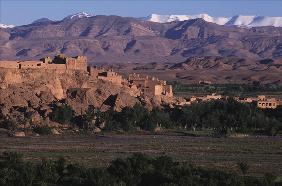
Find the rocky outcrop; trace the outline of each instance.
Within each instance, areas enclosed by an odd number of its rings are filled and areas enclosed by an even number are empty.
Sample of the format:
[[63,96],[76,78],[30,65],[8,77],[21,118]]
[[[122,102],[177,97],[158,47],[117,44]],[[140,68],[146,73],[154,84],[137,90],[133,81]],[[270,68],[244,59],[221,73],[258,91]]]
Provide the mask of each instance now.
[[[13,107],[30,107],[34,109],[44,108],[54,101],[63,99],[78,112],[87,108],[88,105],[92,105],[99,108],[103,106],[103,102],[111,95],[117,95],[114,106],[116,110],[120,110],[122,107],[131,106],[138,102],[138,99],[132,95],[132,89],[125,85],[119,85],[106,81],[98,80],[94,83],[90,83],[87,72],[81,71],[65,71],[37,69],[36,70],[28,69],[0,69],[1,78],[0,80],[0,84],[5,85],[0,91],[0,104],[3,104],[7,111]],[[12,79],[12,74],[14,74],[15,80]]]
[[50,81],[48,81],[48,83],[46,85],[50,90],[52,94],[55,98],[59,100],[65,98],[66,96],[60,80],[57,78],[54,79]]

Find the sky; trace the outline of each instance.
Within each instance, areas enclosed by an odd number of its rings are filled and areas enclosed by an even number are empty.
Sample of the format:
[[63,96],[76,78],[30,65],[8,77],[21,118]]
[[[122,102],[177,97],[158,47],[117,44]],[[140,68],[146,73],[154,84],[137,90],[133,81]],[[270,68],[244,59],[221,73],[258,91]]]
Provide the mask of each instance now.
[[46,17],[52,20],[60,20],[69,15],[79,12],[86,12],[93,15],[116,15],[132,17],[145,17],[153,13],[162,14],[193,14],[206,13],[212,16],[223,16],[228,17],[240,14],[245,15],[279,16],[282,16],[282,0],[142,0],[144,1],[138,0],[0,0],[0,23],[18,25],[28,24],[37,19]]

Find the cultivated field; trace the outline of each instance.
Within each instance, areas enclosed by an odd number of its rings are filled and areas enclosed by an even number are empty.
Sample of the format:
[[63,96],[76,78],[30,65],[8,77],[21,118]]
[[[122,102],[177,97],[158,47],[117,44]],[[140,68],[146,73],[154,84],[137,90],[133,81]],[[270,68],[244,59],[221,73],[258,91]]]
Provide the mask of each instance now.
[[174,133],[164,135],[121,135],[115,134],[93,135],[70,135],[48,136],[17,138],[0,137],[0,147],[1,151],[15,151],[22,152],[27,160],[39,160],[42,158],[53,158],[64,157],[71,161],[86,165],[106,166],[112,160],[118,157],[125,157],[135,152],[142,152],[153,156],[160,155],[167,155],[171,156],[180,162],[187,162],[196,165],[219,168],[234,171],[238,171],[236,164],[238,162],[247,162],[250,166],[249,174],[260,176],[267,172],[282,176],[282,137],[257,137],[235,138],[192,137]]

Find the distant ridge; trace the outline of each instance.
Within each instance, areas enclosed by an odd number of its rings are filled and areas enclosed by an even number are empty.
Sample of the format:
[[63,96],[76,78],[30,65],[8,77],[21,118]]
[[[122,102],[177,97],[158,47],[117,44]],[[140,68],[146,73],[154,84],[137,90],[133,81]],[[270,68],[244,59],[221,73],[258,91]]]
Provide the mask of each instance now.
[[46,23],[51,22],[53,21],[47,18],[41,18],[39,19],[38,19],[32,22],[32,24]]
[[[188,15],[170,15],[152,14],[146,17],[136,18],[136,19],[140,20],[153,22],[160,23],[166,23],[178,21],[184,21],[201,18],[207,22],[214,23],[219,25],[234,26],[250,28],[255,27],[262,27],[269,26],[278,27],[282,27],[282,17],[257,16],[251,15],[236,15],[232,17],[215,17],[208,15],[210,14],[202,13],[204,14]],[[79,13],[72,14],[62,19],[63,20],[75,20],[85,18],[90,18],[95,16],[84,12],[77,12]],[[47,18],[43,18],[36,20],[31,23],[44,23],[51,22],[53,21]],[[14,25],[10,25],[2,24],[0,22],[0,28],[11,28],[15,27]]]
[[258,16],[252,16],[236,15],[232,17],[213,17],[207,14],[189,15],[167,15],[151,14],[151,15],[145,18],[143,18],[144,20],[153,22],[164,23],[176,21],[182,21],[194,19],[199,18],[201,18],[208,22],[217,23],[215,24],[222,25],[236,26],[243,27],[260,27],[265,26],[282,27],[282,17],[278,17]]

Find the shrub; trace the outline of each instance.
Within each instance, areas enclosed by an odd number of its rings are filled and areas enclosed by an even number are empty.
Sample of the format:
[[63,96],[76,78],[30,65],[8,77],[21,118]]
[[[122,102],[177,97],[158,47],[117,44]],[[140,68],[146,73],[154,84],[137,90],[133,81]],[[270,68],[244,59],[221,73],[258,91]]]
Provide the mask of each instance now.
[[246,175],[250,167],[246,162],[238,162],[237,165],[238,166],[240,170],[243,175]]
[[53,121],[63,124],[71,124],[74,118],[74,112],[71,107],[65,104],[64,105],[58,106],[54,106],[53,110],[52,111],[49,115],[50,119]]
[[180,185],[193,185],[236,186],[240,186],[244,185],[253,186],[274,185],[272,184],[279,185],[279,184],[273,175],[266,175],[264,179],[260,179],[252,176],[240,176],[231,172],[229,172],[208,168],[198,167],[190,165],[184,165],[179,164],[169,157],[163,156],[154,158],[138,153],[124,159],[117,159],[112,161],[109,166],[104,168],[86,167],[66,162],[64,159],[55,160],[43,160],[39,163],[35,164],[24,161],[21,154],[5,152],[0,155],[0,185],[18,186],[33,185],[39,185],[68,186],[73,185],[78,186],[95,185],[100,186],[123,185],[141,186]]
[[45,125],[43,126],[37,126],[33,128],[33,131],[38,134],[43,135],[48,135],[52,134],[51,128],[49,126]]

